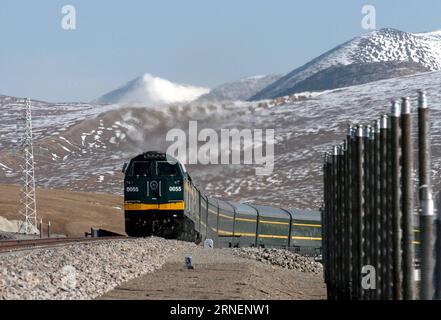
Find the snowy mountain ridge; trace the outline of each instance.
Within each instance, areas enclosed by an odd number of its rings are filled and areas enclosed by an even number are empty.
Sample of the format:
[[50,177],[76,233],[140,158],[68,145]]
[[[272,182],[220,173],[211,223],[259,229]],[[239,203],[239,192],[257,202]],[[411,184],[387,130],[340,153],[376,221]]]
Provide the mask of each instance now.
[[281,78],[281,75],[270,74],[272,75],[260,75],[245,77],[235,81],[225,83],[215,88],[208,93],[202,96],[197,100],[201,101],[236,101],[234,100],[246,101],[258,92],[272,83],[276,81]]
[[[347,66],[354,64],[363,64],[367,66],[368,64],[382,62],[408,62],[419,65],[422,71],[432,71],[441,70],[441,31],[428,32],[424,33],[409,33],[393,29],[380,29],[362,35],[340,45],[314,59],[301,67],[294,70],[261,91],[251,98],[250,100],[269,99],[296,92],[295,86],[311,77],[332,67]],[[381,78],[376,78],[372,81],[381,80]]]

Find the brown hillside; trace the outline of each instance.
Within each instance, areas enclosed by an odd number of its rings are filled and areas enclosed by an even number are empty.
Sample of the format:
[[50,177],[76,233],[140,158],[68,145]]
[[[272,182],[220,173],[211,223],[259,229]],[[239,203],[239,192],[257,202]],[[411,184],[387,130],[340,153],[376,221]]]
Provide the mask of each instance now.
[[[124,216],[122,208],[122,196],[90,193],[74,192],[62,190],[48,189],[37,189],[37,205],[38,219],[43,218],[45,226],[50,219],[52,226],[53,233],[59,233],[71,236],[83,236],[85,231],[90,231],[90,227],[98,227],[120,233],[124,233]],[[19,194],[20,190],[19,186],[11,185],[0,185],[0,215],[10,220],[18,220]]]

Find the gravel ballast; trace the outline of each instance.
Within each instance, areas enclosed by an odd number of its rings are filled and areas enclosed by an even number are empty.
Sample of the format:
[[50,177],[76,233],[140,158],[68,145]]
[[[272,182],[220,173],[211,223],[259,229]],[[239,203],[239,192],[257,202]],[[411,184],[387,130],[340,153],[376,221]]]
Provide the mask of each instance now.
[[323,273],[323,267],[321,263],[315,261],[313,258],[290,252],[290,251],[281,249],[265,248],[257,248],[236,248],[232,249],[233,253],[241,257],[256,260],[265,263],[278,266],[289,269],[297,270],[303,272],[318,274]]
[[326,299],[326,288],[321,274],[308,273],[260,262],[256,260],[246,259],[234,254],[230,248],[218,249],[206,249],[199,247],[191,251],[194,269],[187,270],[184,265],[184,259],[190,251],[182,251],[172,255],[161,269],[124,283],[103,295],[98,299],[111,300],[119,299],[154,300],[170,299],[177,300],[191,300],[195,299],[210,300],[269,300]]
[[152,237],[144,239],[108,240],[97,242],[75,244],[43,249],[30,250],[0,254],[0,299],[93,299],[112,289],[117,285],[146,273],[152,272],[162,266],[170,256],[177,252],[190,251],[195,248],[195,244]]

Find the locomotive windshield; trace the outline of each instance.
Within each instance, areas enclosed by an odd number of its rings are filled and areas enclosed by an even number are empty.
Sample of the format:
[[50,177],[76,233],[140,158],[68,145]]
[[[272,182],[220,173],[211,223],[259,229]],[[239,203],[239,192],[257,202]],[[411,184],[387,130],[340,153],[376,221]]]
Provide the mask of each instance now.
[[157,175],[160,176],[178,176],[179,174],[178,165],[176,164],[171,164],[168,162],[158,162],[157,165]]
[[150,176],[151,174],[151,162],[149,161],[135,161],[133,163],[131,172],[133,176]]

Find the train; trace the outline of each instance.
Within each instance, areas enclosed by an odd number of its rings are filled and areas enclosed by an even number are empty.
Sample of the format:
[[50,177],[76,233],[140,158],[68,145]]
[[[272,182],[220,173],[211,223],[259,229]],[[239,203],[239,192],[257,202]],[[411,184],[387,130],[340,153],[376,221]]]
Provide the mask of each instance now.
[[270,206],[228,201],[207,196],[204,192],[197,187],[183,164],[168,154],[155,151],[150,151],[138,155],[123,166],[124,180],[124,205],[125,229],[128,236],[137,237],[157,236],[172,239],[200,242],[208,238],[212,239],[216,247],[267,247],[288,248],[293,251],[320,255],[322,245],[321,218],[320,212],[292,209],[287,209]]

